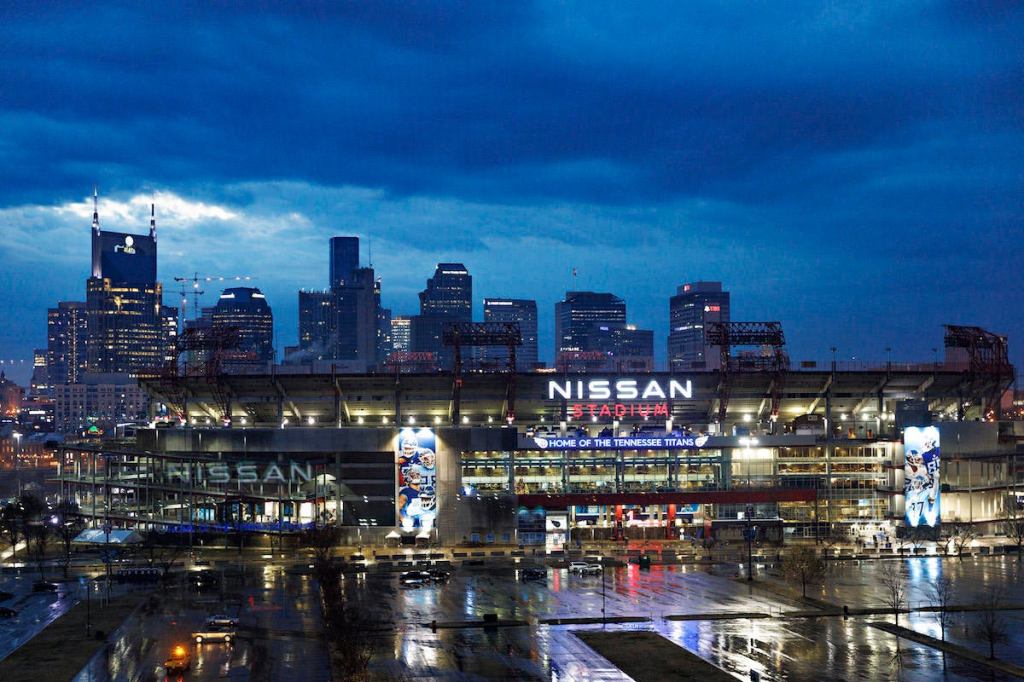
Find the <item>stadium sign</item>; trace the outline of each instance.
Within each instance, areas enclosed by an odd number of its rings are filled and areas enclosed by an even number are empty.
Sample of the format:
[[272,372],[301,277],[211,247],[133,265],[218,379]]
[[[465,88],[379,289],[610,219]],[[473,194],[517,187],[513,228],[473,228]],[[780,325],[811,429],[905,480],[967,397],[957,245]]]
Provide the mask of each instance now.
[[609,400],[619,401],[638,400],[662,400],[679,398],[692,399],[693,392],[691,380],[681,382],[673,379],[668,381],[667,390],[663,383],[653,379],[646,382],[642,387],[637,379],[593,379],[589,380],[548,380],[548,399],[555,400],[557,396],[566,400],[596,401]]
[[548,380],[548,399],[571,401],[566,406],[566,418],[579,420],[588,417],[595,419],[606,418],[611,419],[668,418],[670,414],[668,399],[692,399],[693,389],[691,380],[680,381],[672,379],[665,383],[654,379],[643,381],[628,378],[614,379],[597,378],[588,380]]
[[168,463],[166,467],[168,479],[186,481],[193,480],[198,483],[226,484],[231,483],[287,483],[311,481],[313,477],[312,465],[308,463],[291,462],[287,465],[275,463],[260,464],[248,462],[232,462]]
[[676,449],[698,449],[704,446],[708,440],[708,436],[679,436],[675,435],[655,436],[642,436],[616,437],[536,437],[532,439],[539,450],[577,450],[610,449],[628,450],[655,449],[667,450]]

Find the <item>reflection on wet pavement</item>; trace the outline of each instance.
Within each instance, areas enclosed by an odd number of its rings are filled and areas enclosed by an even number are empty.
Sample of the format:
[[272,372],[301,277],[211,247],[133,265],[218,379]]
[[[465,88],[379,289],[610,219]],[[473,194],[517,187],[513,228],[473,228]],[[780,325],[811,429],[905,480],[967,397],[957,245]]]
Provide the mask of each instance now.
[[[386,640],[371,666],[378,675],[387,678],[609,680],[629,679],[572,635],[580,628],[651,629],[744,680],[755,670],[765,680],[839,679],[864,680],[1007,679],[991,675],[988,669],[949,657],[945,676],[940,653],[928,647],[898,639],[867,625],[874,617],[844,619],[837,617],[805,618],[778,617],[786,611],[808,608],[726,577],[713,575],[694,567],[655,567],[645,572],[632,565],[606,572],[603,600],[608,616],[646,616],[650,623],[569,626],[536,624],[536,619],[563,616],[602,616],[602,578],[573,576],[562,570],[551,570],[546,584],[519,582],[512,570],[503,573],[459,571],[448,585],[402,590],[393,576],[373,576],[358,580],[346,578],[346,592],[382,618],[394,617],[397,628]],[[852,597],[865,598],[868,605],[877,596],[873,574],[877,565],[842,568],[836,573],[834,594],[859,584]],[[531,626],[489,629],[429,629],[429,622],[482,619],[484,613],[496,613],[500,619],[531,619]],[[979,580],[1001,581],[1014,575],[978,563],[975,567],[954,569],[977,590]],[[670,621],[665,616],[683,614],[722,614],[747,612],[770,613],[773,618]],[[935,577],[931,567],[908,568],[908,577],[923,597],[924,583]]]

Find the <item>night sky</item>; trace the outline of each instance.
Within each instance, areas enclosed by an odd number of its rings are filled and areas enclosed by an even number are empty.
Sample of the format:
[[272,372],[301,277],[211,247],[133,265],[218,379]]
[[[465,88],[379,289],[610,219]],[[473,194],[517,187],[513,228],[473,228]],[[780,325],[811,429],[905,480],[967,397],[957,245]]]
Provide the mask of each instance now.
[[174,274],[251,274],[274,308],[277,348],[296,342],[297,289],[327,286],[327,237],[357,234],[383,281],[383,302],[397,314],[416,313],[416,296],[438,261],[462,261],[473,274],[477,316],[484,295],[537,298],[541,317],[541,357],[552,359],[553,304],[577,279],[576,288],[613,292],[627,299],[630,321],[654,330],[657,358],[664,363],[668,300],[679,283],[701,279],[721,279],[732,293],[733,319],[782,320],[794,360],[827,358],[832,345],[847,359],[925,359],[942,346],[942,323],[977,324],[1010,336],[1012,360],[1024,365],[1022,254],[1024,245],[1024,14],[1021,4],[980,2],[778,3],[631,3],[439,3],[406,0],[239,10],[204,6],[160,7],[2,3],[0,17],[0,359],[31,361],[32,348],[46,346],[46,308],[61,300],[85,300],[92,184],[99,184],[101,222],[107,229],[145,231],[150,201],[157,202],[161,278],[170,291]]

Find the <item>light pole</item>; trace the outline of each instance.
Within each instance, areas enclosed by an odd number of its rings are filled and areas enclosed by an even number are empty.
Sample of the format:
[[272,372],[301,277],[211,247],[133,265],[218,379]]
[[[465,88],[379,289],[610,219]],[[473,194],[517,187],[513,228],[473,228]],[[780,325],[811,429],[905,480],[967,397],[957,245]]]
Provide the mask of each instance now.
[[606,625],[606,578],[605,573],[604,566],[602,566],[601,575],[602,573],[602,625]]
[[21,449],[20,445],[22,436],[21,432],[14,432],[13,435],[15,442],[15,447],[14,466],[16,474],[17,484],[17,494],[20,499],[22,492],[22,484],[20,466],[20,453]]
[[748,504],[746,508],[746,527],[746,536],[748,549],[747,578],[748,581],[752,581],[752,536],[751,517],[753,514],[754,508],[752,504]]

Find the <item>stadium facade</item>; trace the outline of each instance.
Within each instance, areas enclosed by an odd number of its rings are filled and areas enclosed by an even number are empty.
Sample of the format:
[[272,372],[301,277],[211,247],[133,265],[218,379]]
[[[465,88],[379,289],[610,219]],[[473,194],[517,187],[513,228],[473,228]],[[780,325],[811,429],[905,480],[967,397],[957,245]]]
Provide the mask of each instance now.
[[[470,539],[543,543],[571,531],[586,538],[680,537],[755,518],[759,525],[801,535],[838,529],[864,535],[896,535],[901,527],[955,520],[995,525],[1018,492],[1018,454],[1024,455],[1019,423],[995,421],[993,410],[1008,384],[1005,377],[937,364],[792,370],[785,374],[704,372],[615,375],[535,373],[338,375],[279,371],[271,374],[183,378],[173,391],[166,382],[143,381],[152,398],[152,425],[138,429],[130,446],[63,449],[59,477],[64,494],[76,498],[86,513],[115,525],[154,525],[170,528],[292,530],[316,521],[337,524],[360,541],[391,536],[450,543]],[[923,445],[904,445],[911,430],[930,429]]]

